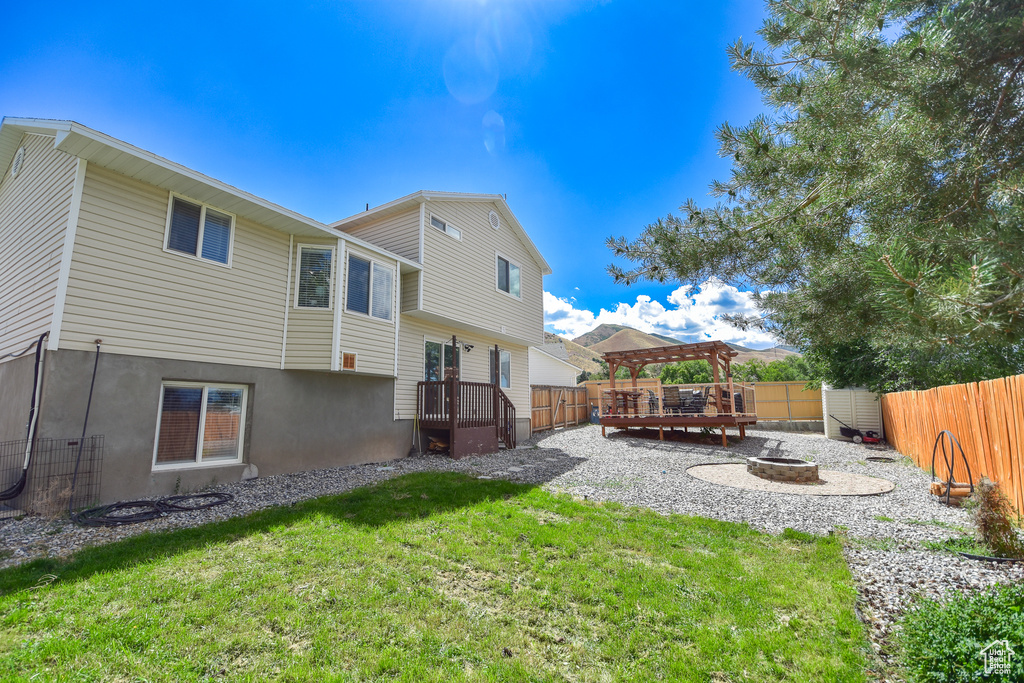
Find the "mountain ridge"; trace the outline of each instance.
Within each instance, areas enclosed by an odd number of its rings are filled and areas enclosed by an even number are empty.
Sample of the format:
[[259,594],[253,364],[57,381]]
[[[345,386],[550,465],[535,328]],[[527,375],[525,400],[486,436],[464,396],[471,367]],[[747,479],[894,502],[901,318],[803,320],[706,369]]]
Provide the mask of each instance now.
[[[634,349],[651,348],[686,343],[664,335],[646,333],[624,325],[602,324],[592,330],[568,342],[596,355],[598,362],[602,353]],[[789,355],[802,355],[790,347],[778,346],[768,349],[760,350],[726,342],[738,355],[733,359],[733,363],[743,363],[755,359],[767,362],[783,359]],[[585,357],[589,356],[578,350],[578,355]]]

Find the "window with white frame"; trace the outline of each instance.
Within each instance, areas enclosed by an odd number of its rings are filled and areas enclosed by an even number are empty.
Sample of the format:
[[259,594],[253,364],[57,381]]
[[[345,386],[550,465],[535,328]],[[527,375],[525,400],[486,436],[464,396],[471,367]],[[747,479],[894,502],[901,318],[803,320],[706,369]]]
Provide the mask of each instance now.
[[450,367],[461,368],[461,354],[457,344],[453,351],[451,341],[441,342],[426,340],[425,344],[424,363],[424,381],[439,381],[444,379],[444,369]]
[[183,382],[163,382],[158,418],[157,441],[154,451],[154,469],[231,464],[242,461],[247,393],[247,387],[242,385]]
[[234,223],[234,216],[211,208],[206,205],[193,202],[172,195],[169,208],[165,242],[165,249],[224,265],[230,265]]
[[333,303],[332,268],[334,251],[332,247],[327,247],[300,245],[298,249],[298,270],[295,306],[299,308],[320,308],[327,309],[331,308]]
[[[498,365],[499,375],[499,384],[501,388],[509,388],[511,385],[511,355],[509,351],[499,349],[499,361]],[[489,371],[488,382],[493,382],[495,375],[495,351],[493,348],[489,350]]]
[[496,272],[497,289],[517,298],[521,297],[521,272],[519,266],[500,255],[496,255]]
[[393,316],[393,285],[394,269],[368,259],[363,258],[349,253],[346,295],[346,310],[367,315],[383,320],[390,321]]
[[435,216],[431,216],[431,225],[437,229],[453,237],[453,238],[461,240],[461,231],[443,220]]

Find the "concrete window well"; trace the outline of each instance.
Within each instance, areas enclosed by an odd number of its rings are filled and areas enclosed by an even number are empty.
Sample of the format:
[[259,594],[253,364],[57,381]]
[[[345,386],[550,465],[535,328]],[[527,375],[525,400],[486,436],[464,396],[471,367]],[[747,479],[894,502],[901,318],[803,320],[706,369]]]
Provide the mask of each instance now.
[[746,459],[747,472],[760,478],[773,481],[802,484],[817,483],[819,479],[817,463],[792,458],[772,457],[750,457]]

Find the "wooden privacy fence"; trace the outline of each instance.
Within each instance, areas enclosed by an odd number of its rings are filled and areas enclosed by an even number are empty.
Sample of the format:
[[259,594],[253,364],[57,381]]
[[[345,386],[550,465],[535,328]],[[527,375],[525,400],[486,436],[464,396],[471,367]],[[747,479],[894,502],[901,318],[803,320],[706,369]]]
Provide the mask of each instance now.
[[533,385],[531,389],[531,418],[532,432],[536,432],[583,423],[589,421],[589,411],[586,388],[582,387],[566,387]]
[[[936,437],[944,429],[951,431],[962,445],[975,483],[983,475],[997,483],[1020,514],[1024,514],[1024,375],[980,382],[940,387],[928,390],[891,393],[882,396],[882,412],[887,440],[901,453],[910,457],[922,468],[929,469]],[[942,462],[941,446],[936,461],[936,475],[945,480],[949,473]],[[954,478],[960,482],[968,482],[967,473],[960,461],[954,468]]]
[[806,382],[798,381],[794,382],[754,382],[754,393],[758,420],[803,421],[818,421],[823,420],[821,389],[805,389]]

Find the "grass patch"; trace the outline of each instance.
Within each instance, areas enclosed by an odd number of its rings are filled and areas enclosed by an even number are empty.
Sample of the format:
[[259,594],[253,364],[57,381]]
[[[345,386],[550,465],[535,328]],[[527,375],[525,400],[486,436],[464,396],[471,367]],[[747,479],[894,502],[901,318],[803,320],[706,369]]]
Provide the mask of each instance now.
[[523,485],[446,473],[416,473],[346,493],[192,529],[142,536],[80,552],[66,562],[42,560],[0,572],[0,667],[6,680],[300,681],[315,680],[487,680],[864,681],[868,646],[854,611],[855,592],[837,539],[793,532],[774,537],[737,524],[582,502]]
[[934,551],[955,553],[962,552],[983,556],[993,556],[993,552],[989,547],[982,543],[971,537],[961,537],[937,541],[922,541],[922,544],[926,549]]
[[975,594],[955,594],[946,602],[923,600],[904,616],[899,642],[910,681],[936,683],[984,680],[997,681],[1024,681],[1024,657],[1014,654],[1008,671],[987,676],[981,651],[996,640],[1007,640],[1016,652],[1024,637],[1024,585],[1000,586]]
[[891,517],[883,515],[875,515],[874,518],[876,521],[885,522],[893,522],[896,520]]

